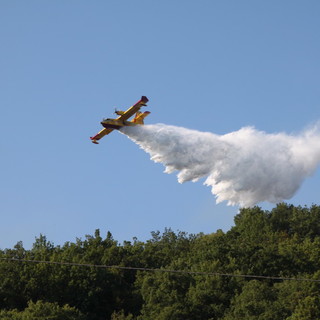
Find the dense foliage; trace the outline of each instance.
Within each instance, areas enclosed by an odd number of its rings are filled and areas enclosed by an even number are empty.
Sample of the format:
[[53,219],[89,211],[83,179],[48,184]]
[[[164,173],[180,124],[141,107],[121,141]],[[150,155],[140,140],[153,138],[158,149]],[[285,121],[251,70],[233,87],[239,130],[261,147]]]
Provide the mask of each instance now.
[[[31,250],[25,250],[19,241],[14,248],[0,251],[0,319],[25,320],[33,319],[100,320],[149,320],[201,320],[210,319],[233,320],[237,319],[282,320],[311,320],[320,319],[320,282],[243,277],[239,275],[256,275],[289,278],[320,279],[320,206],[298,207],[281,203],[271,211],[264,211],[258,207],[242,210],[235,218],[235,226],[225,233],[220,230],[211,234],[190,235],[166,229],[163,233],[152,231],[150,240],[143,242],[136,240],[119,244],[109,232],[103,239],[97,229],[94,235],[66,243],[62,246],[55,246],[42,235],[36,239]],[[57,264],[38,263],[6,260],[10,258],[43,261],[159,269],[163,271],[149,271]],[[186,270],[205,273],[200,274],[167,272],[164,270]],[[225,275],[211,275],[206,273],[219,273]]]

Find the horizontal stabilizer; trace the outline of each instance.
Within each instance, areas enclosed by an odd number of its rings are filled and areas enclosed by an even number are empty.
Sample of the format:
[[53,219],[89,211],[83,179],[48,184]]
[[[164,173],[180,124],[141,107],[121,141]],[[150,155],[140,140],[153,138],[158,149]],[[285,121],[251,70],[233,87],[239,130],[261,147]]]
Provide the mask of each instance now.
[[143,113],[138,111],[135,116],[133,120],[132,121],[133,123],[138,124],[144,124],[144,118],[150,114],[150,112],[148,111],[143,112]]

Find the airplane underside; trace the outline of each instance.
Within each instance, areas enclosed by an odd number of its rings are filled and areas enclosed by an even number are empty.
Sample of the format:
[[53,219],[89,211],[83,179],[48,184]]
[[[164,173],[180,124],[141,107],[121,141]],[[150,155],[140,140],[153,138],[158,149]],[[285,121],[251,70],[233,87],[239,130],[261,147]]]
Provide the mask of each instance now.
[[107,129],[114,129],[118,130],[123,126],[111,124],[106,124],[101,122],[102,126]]
[[135,126],[139,124],[135,123],[134,123],[130,121],[125,121],[121,123],[114,123],[117,121],[112,120],[108,120],[106,121],[102,121],[101,124],[104,128],[109,129],[114,129],[118,130],[122,128],[124,126]]

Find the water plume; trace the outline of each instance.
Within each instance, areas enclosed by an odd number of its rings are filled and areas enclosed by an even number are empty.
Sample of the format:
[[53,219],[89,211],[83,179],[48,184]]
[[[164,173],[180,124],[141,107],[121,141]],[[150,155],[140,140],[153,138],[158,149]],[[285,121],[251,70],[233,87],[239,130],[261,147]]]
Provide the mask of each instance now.
[[292,197],[301,185],[305,178],[311,175],[316,169],[320,162],[320,134],[317,125],[297,135],[289,135],[284,133],[268,134],[251,127],[245,127],[233,132],[223,135],[219,135],[208,132],[201,132],[184,128],[162,124],[126,127],[120,130],[142,148],[145,152],[149,153],[152,161],[164,164],[166,173],[172,173],[177,171],[178,182],[196,181],[205,176],[204,184],[210,186],[217,203],[227,201],[228,205],[238,205],[242,207],[249,207],[265,201],[276,203]]

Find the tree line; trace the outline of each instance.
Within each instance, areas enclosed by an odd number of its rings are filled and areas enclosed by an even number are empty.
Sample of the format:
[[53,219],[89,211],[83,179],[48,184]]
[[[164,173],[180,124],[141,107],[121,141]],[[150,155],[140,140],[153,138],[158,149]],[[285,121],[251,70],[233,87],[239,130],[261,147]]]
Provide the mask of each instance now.
[[[37,319],[68,320],[189,320],[234,320],[238,319],[255,320],[311,320],[320,319],[320,206],[314,205],[308,208],[281,203],[269,212],[258,207],[241,209],[234,219],[235,224],[227,233],[220,230],[210,234],[189,234],[166,229],[162,232],[152,232],[149,240],[143,242],[135,239],[121,243],[115,240],[109,231],[103,238],[98,230],[82,239],[56,246],[42,235],[36,239],[30,251],[25,249],[20,241],[13,248],[0,251],[0,319],[25,320]],[[94,265],[117,266],[122,268],[107,268],[79,265]],[[45,261],[53,263],[34,263],[29,261]],[[166,272],[170,270],[186,272]],[[251,276],[264,276],[259,279]]]

